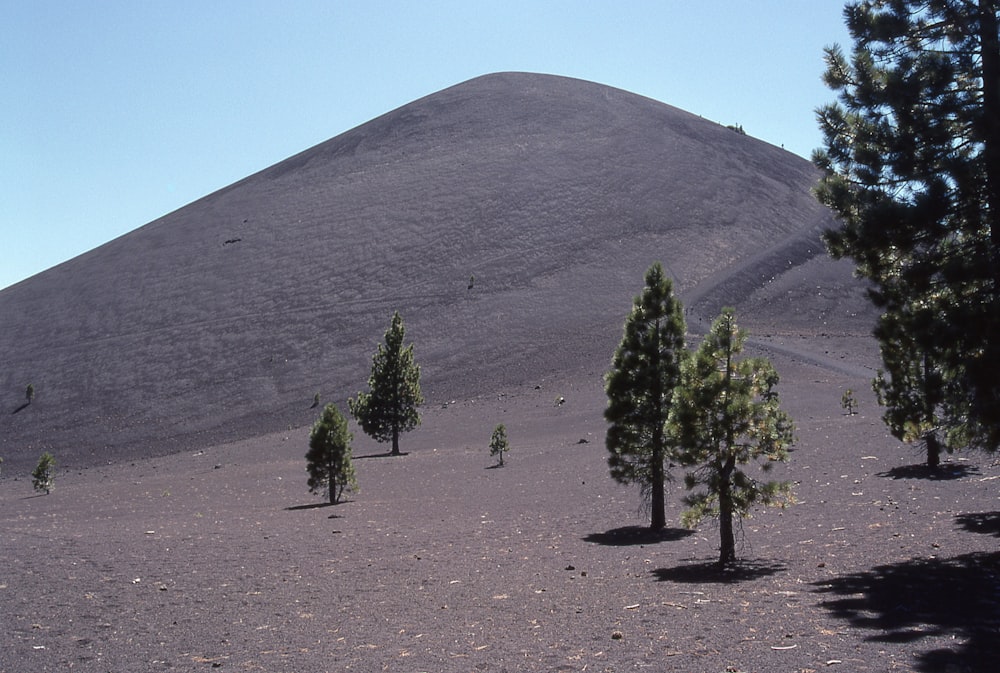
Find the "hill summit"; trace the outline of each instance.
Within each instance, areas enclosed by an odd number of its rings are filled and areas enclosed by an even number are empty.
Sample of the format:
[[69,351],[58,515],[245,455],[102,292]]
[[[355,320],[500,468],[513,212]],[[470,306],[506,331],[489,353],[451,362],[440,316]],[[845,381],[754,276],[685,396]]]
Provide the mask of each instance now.
[[[603,85],[545,74],[499,73],[474,79],[419,99],[235,183],[0,293],[0,349],[6,362],[0,374],[0,451],[11,468],[22,468],[42,450],[54,450],[64,465],[84,465],[191,449],[313,422],[313,393],[340,402],[364,387],[373,351],[395,310],[401,311],[421,365],[428,405],[533,384],[544,378],[581,376],[598,388],[645,268],[659,259],[673,276],[694,329],[729,304],[766,329],[811,329],[827,319],[851,320],[859,291],[847,268],[827,261],[818,236],[831,217],[809,194],[818,174],[800,157],[663,103]],[[837,286],[831,294],[811,291],[821,277]],[[35,401],[24,405],[26,384],[34,384]]]

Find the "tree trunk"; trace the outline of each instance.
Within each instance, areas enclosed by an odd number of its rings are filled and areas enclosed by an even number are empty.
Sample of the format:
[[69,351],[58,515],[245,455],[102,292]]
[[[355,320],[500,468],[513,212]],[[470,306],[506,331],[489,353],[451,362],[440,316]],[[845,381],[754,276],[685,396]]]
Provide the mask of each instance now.
[[398,426],[394,426],[392,436],[392,444],[391,455],[396,456],[400,455],[399,446],[399,430]]
[[327,454],[326,472],[328,483],[329,502],[331,505],[336,504],[338,499],[337,486],[333,463],[329,459],[329,453]]
[[722,569],[734,564],[736,560],[735,551],[735,543],[733,523],[733,504],[731,494],[731,477],[735,464],[735,458],[729,457],[723,469],[720,481],[719,503],[720,511],[719,517],[720,533],[720,554],[718,564]]
[[665,526],[664,461],[664,424],[667,414],[665,406],[665,393],[661,376],[662,362],[662,331],[661,322],[658,318],[655,323],[656,345],[652,360],[653,370],[655,374],[653,380],[653,398],[656,402],[656,411],[653,430],[650,462],[650,478],[651,518],[650,529],[654,531],[662,530]]
[[[996,265],[1000,251],[1000,37],[998,33],[997,8],[996,0],[979,0],[980,31],[983,84],[983,121],[984,151],[987,188],[986,193],[988,221],[991,228],[991,241],[993,245],[994,278],[1000,285],[1000,270]],[[1000,287],[994,287],[994,292],[1000,292]]]
[[654,449],[651,461],[650,485],[651,489],[651,518],[650,529],[656,531],[662,530],[666,526],[665,515],[665,500],[663,454],[662,448]]
[[930,431],[925,435],[925,439],[927,455],[927,466],[930,468],[937,468],[940,464],[941,446],[935,431]]

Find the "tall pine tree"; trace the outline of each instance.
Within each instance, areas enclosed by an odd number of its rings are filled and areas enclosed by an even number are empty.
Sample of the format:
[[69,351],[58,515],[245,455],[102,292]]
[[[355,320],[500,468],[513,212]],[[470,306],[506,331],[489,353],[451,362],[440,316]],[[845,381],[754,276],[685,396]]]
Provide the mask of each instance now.
[[675,387],[680,379],[681,364],[686,354],[684,341],[685,327],[681,303],[673,294],[672,284],[659,263],[654,263],[645,274],[645,290],[634,300],[632,310],[625,323],[623,337],[613,356],[612,368],[606,376],[607,407],[604,416],[610,424],[606,436],[606,447],[610,453],[608,460],[611,476],[622,484],[638,483],[650,504],[652,530],[659,530],[665,526],[665,482],[668,476],[666,466],[672,447],[664,428],[671,406]]
[[923,439],[931,451],[941,437],[995,451],[1000,445],[1000,248],[1000,40],[998,36],[998,0],[868,0],[848,3],[843,14],[855,45],[849,58],[838,46],[826,49],[825,83],[838,94],[838,101],[817,110],[825,147],[814,154],[814,161],[825,173],[816,195],[840,217],[840,227],[827,234],[827,244],[832,256],[853,258],[860,275],[872,281],[871,299],[885,312],[876,333],[882,348],[884,375],[874,384],[887,408],[885,417],[892,431],[901,439]]
[[398,312],[394,312],[390,327],[385,334],[385,343],[379,345],[373,359],[368,393],[359,392],[356,398],[349,399],[349,409],[366,434],[379,442],[392,441],[391,455],[399,455],[399,434],[416,428],[420,421],[418,406],[424,402],[420,387],[420,367],[414,361],[413,345],[403,346],[405,331],[402,319]]
[[684,498],[688,508],[681,520],[690,528],[707,515],[718,517],[720,534],[719,566],[724,567],[736,562],[734,519],[746,517],[754,504],[785,506],[791,500],[789,482],[764,481],[744,470],[743,466],[758,462],[761,473],[769,472],[775,461],[786,462],[793,432],[791,419],[780,409],[777,391],[778,375],[769,362],[760,358],[738,359],[747,335],[737,327],[732,309],[725,309],[685,367],[681,383],[676,390],[670,426],[679,446],[678,458],[683,465],[694,469],[684,477],[688,490],[702,489]]

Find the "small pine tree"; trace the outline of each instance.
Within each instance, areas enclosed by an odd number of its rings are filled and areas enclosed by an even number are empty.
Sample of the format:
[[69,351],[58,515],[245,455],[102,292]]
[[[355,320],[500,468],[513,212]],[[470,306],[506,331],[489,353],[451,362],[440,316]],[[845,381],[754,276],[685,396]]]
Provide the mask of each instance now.
[[48,495],[54,487],[54,469],[56,462],[53,456],[49,452],[44,452],[41,456],[38,463],[33,471],[31,475],[34,489],[39,492],[43,491]]
[[379,344],[373,360],[369,383],[370,393],[358,393],[357,397],[348,400],[350,411],[366,433],[378,442],[392,441],[391,455],[399,455],[399,434],[415,428],[421,422],[417,407],[424,402],[419,383],[420,367],[414,362],[413,345],[403,346],[405,331],[400,313],[395,312],[390,327],[385,334],[385,345]]
[[848,389],[842,394],[841,405],[847,415],[852,416],[856,414],[857,402],[852,389]]
[[35,396],[35,390],[33,384],[29,383],[26,388],[25,395],[26,395],[27,403],[31,404]]
[[324,493],[332,504],[338,503],[345,489],[357,492],[355,471],[352,462],[351,442],[353,437],[348,429],[347,420],[334,404],[327,404],[320,417],[314,425],[310,434],[309,450],[306,454],[309,492],[314,493]]
[[504,466],[504,453],[509,452],[509,444],[504,424],[499,424],[494,429],[489,447],[490,449],[490,456],[498,456],[498,464],[500,467]]
[[705,516],[717,516],[720,523],[720,568],[736,562],[733,517],[746,517],[754,504],[785,506],[791,502],[789,482],[759,481],[740,467],[759,460],[762,472],[768,472],[775,461],[786,462],[793,431],[790,418],[780,409],[778,396],[774,389],[778,382],[778,375],[770,363],[762,358],[737,359],[747,335],[737,327],[731,308],[725,309],[699,347],[694,358],[686,363],[681,383],[675,393],[670,425],[680,447],[678,455],[681,464],[696,469],[685,476],[685,484],[690,491],[701,485],[705,489],[686,497],[685,502],[689,507],[681,519],[686,526],[693,527]]

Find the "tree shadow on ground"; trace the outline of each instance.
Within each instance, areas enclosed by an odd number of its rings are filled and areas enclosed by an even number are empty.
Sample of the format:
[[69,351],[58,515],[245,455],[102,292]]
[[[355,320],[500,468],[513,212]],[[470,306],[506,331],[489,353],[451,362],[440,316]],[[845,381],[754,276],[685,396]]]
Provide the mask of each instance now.
[[922,479],[942,481],[953,480],[981,473],[977,466],[965,464],[945,463],[935,468],[929,467],[925,464],[919,464],[895,467],[885,472],[878,473],[877,476],[895,479]]
[[332,503],[324,501],[324,502],[306,504],[294,506],[290,506],[285,508],[286,511],[297,511],[317,509],[336,506],[337,503]]
[[670,568],[660,568],[652,571],[658,581],[684,583],[708,583],[729,584],[757,579],[775,574],[787,570],[787,566],[780,562],[760,560],[741,560],[736,565],[720,568],[715,560],[677,566]]
[[27,408],[31,404],[29,403],[23,403],[12,411],[12,415],[16,414]]
[[410,452],[401,452],[397,454],[392,454],[391,451],[382,453],[353,456],[351,460],[357,460],[373,458],[388,458],[406,456]]
[[679,540],[694,534],[693,530],[673,528],[665,528],[658,530],[653,530],[649,527],[637,526],[626,526],[599,533],[592,533],[584,537],[583,541],[608,546],[628,546],[654,544]]
[[977,552],[950,558],[924,558],[876,567],[870,570],[814,583],[815,592],[833,596],[820,604],[836,617],[848,621],[852,627],[877,631],[866,640],[890,643],[914,643],[928,637],[948,639],[949,646],[918,653],[915,670],[930,672],[949,670],[979,672],[996,671],[1000,657],[1000,552]]
[[958,515],[955,518],[956,522],[964,529],[970,532],[992,535],[996,537],[1000,537],[1000,512],[985,512],[983,513],[970,513]]

